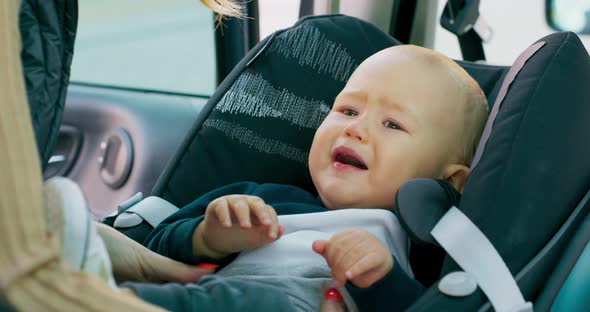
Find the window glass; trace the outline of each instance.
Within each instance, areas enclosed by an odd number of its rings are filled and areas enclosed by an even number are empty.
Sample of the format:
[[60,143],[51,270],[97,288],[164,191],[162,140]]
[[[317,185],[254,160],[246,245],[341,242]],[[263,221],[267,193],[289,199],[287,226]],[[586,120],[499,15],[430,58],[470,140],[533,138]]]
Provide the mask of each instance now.
[[258,4],[259,6],[259,24],[260,38],[261,40],[275,31],[293,26],[299,17],[300,0],[259,0]]
[[79,20],[71,76],[72,81],[127,87],[204,95],[211,95],[216,85],[216,75],[213,14],[197,0],[79,0]]
[[[518,55],[538,39],[555,31],[548,26],[545,20],[545,0],[485,0],[480,2],[480,10],[481,14],[492,28],[494,33],[490,41],[484,44],[484,50],[489,64],[511,65]],[[459,44],[455,35],[438,25],[435,34],[435,49],[455,59],[462,59]],[[588,50],[590,47],[590,35],[579,35]],[[438,16],[440,17],[447,0],[438,0]]]

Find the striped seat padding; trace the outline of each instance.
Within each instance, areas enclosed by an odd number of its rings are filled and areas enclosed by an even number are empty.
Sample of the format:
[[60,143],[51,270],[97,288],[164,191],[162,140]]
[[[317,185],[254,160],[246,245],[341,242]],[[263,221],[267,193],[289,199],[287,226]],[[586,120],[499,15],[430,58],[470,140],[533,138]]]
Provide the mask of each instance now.
[[330,110],[334,99],[356,67],[367,57],[382,49],[399,43],[370,24],[355,18],[339,15],[305,18],[291,28],[277,32],[259,43],[234,69],[219,87],[204,109],[179,150],[156,185],[153,195],[160,196],[178,206],[182,206],[212,189],[238,181],[250,181],[292,184],[314,192],[307,166],[308,153],[315,131]]
[[[290,184],[315,192],[307,167],[308,153],[315,131],[331,108],[334,99],[344,86],[349,76],[363,60],[380,50],[400,43],[371,24],[356,18],[337,14],[333,15],[306,17],[290,28],[276,32],[255,46],[227,77],[212,96],[183,143],[154,188],[153,195],[161,197],[180,207],[212,189],[238,181],[249,181]],[[458,61],[460,65],[477,80],[492,103],[501,83],[501,79],[510,67],[504,66],[494,66]]]

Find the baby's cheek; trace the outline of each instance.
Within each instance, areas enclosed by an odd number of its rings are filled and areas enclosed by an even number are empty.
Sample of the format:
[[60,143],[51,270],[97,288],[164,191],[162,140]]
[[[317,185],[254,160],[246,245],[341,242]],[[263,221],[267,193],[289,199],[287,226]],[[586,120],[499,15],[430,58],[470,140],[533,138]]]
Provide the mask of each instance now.
[[402,176],[393,174],[394,175],[382,176],[371,183],[371,198],[375,203],[372,207],[379,208],[392,209],[394,204],[395,195],[397,191],[402,184],[404,179],[400,179]]

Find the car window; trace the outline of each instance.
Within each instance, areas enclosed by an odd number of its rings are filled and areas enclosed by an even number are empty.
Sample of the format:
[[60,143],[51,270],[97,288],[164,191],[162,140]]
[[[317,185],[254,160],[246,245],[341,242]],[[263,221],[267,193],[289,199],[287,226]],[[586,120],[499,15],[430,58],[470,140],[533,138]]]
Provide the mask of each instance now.
[[[480,10],[481,14],[493,30],[493,35],[490,41],[483,44],[487,60],[489,64],[511,65],[518,55],[534,42],[544,36],[556,32],[545,22],[545,0],[486,0],[480,2]],[[276,30],[292,26],[298,19],[300,0],[259,0],[260,20],[260,35],[261,39]],[[437,21],[435,33],[435,44],[433,48],[455,59],[462,59],[460,48],[456,36],[440,26]],[[437,18],[441,16],[444,7],[448,0],[438,0]],[[590,50],[590,35],[579,35],[588,50]]]
[[79,0],[79,21],[73,61],[71,69],[71,81],[97,84],[203,95],[211,95],[216,86],[216,75],[213,14],[197,0],[178,0],[172,1],[150,0]]
[[300,0],[258,0],[259,10],[259,27],[260,39],[263,39],[275,31],[293,26],[299,17]]
[[[556,31],[549,27],[545,20],[545,0],[485,0],[480,2],[480,13],[491,26],[494,33],[490,41],[484,44],[487,62],[491,64],[511,65],[518,55],[538,39]],[[438,25],[435,34],[435,44],[434,49],[456,59],[462,59],[459,44],[455,35]],[[590,49],[590,35],[580,35],[586,49]],[[440,17],[447,0],[438,0],[438,16]]]

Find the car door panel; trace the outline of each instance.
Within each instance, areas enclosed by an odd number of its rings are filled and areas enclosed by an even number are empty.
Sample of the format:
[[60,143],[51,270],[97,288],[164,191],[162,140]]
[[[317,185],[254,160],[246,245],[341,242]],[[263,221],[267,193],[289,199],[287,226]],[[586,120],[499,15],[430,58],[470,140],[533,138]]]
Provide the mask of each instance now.
[[[206,102],[206,98],[181,95],[118,89],[72,84],[69,88],[60,136],[52,157],[53,161],[45,172],[46,178],[52,173],[48,170],[54,170],[53,174],[64,174],[78,183],[86,196],[89,207],[95,216],[101,216],[111,211],[119,204],[138,192],[142,192],[148,197],[154,184]],[[126,177],[124,170],[129,170]]]

